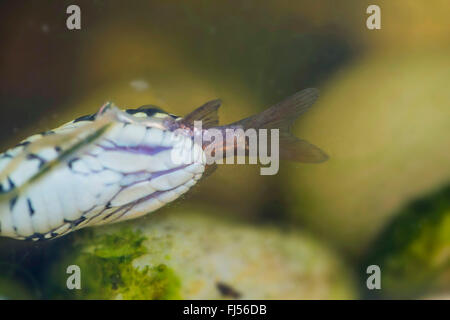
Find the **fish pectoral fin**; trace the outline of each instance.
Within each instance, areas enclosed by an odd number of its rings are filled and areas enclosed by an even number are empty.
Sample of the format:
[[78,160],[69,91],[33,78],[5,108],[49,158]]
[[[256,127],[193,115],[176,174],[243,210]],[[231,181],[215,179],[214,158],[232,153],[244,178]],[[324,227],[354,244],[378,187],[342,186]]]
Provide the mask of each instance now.
[[218,113],[218,109],[221,105],[221,99],[217,99],[208,102],[193,111],[184,117],[181,121],[184,124],[188,126],[193,126],[194,121],[202,121],[202,127],[206,129],[211,127],[218,126],[219,122]]

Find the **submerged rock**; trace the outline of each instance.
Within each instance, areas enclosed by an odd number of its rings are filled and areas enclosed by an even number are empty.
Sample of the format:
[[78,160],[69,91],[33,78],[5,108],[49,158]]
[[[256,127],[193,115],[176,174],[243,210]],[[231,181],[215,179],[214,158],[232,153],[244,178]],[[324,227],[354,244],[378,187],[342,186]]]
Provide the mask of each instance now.
[[[351,277],[340,260],[310,237],[297,232],[282,233],[278,230],[257,226],[243,225],[197,213],[174,210],[173,212],[160,214],[128,223],[93,229],[80,235],[75,250],[57,264],[49,275],[53,279],[54,294],[50,298],[60,297],[112,299],[263,299],[340,299],[355,298],[355,293]],[[67,265],[77,264],[81,270],[81,290],[66,290],[65,285],[68,276],[65,272]]]
[[411,201],[450,182],[450,155],[447,149],[450,120],[448,116],[448,103],[450,96],[447,84],[450,79],[448,53],[432,52],[414,53],[408,54],[392,54],[368,56],[331,79],[315,106],[300,119],[296,135],[306,139],[321,147],[331,157],[328,161],[319,165],[304,165],[292,164],[292,170],[280,170],[280,174],[286,173],[290,182],[283,191],[292,203],[288,208],[293,218],[316,233],[320,233],[335,244],[355,256],[363,255],[371,242],[401,208]]

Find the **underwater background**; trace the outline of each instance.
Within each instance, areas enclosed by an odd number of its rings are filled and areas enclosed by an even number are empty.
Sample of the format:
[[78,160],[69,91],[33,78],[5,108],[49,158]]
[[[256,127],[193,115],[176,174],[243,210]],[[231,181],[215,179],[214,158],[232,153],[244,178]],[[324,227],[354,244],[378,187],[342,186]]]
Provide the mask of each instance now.
[[[306,87],[318,87],[321,95],[315,106],[295,123],[294,133],[320,147],[330,155],[329,161],[317,165],[282,162],[277,176],[259,176],[259,166],[222,166],[180,200],[140,219],[109,226],[84,229],[52,241],[35,243],[0,238],[0,298],[13,299],[333,299],[450,298],[450,167],[449,142],[450,26],[448,1],[338,1],[116,1],[3,1],[0,5],[0,145],[4,151],[26,137],[53,128],[82,115],[93,113],[107,100],[125,109],[152,103],[171,113],[183,116],[210,99],[220,98],[224,101],[219,113],[223,124],[247,117]],[[366,29],[366,8],[372,3],[381,7],[381,30]],[[66,8],[73,3],[81,7],[81,30],[66,29]],[[81,266],[82,290],[69,290],[66,285],[68,265]],[[369,290],[366,284],[369,265],[379,265],[381,272],[381,290]]]

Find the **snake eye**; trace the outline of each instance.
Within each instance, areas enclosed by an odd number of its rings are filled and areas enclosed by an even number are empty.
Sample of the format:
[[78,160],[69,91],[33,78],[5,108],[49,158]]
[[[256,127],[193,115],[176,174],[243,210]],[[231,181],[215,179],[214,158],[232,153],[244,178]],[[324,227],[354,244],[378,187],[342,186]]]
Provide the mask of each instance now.
[[145,105],[135,109],[128,109],[125,111],[129,114],[134,115],[140,117],[141,115],[139,114],[145,114],[145,116],[149,117],[153,117],[158,115],[159,114],[167,114],[165,111],[158,107],[153,105]]

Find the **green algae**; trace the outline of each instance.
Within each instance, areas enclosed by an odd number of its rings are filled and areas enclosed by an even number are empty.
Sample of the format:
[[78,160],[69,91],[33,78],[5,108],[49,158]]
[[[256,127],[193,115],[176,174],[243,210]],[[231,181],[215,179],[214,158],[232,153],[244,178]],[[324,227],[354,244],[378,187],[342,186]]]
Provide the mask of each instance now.
[[131,260],[141,255],[146,253],[146,249],[143,245],[143,241],[147,239],[138,231],[133,231],[130,229],[126,229],[114,234],[107,234],[97,235],[93,240],[93,253],[96,257],[106,259],[113,259],[115,258],[123,260]]
[[2,275],[0,278],[0,300],[27,300],[36,298],[37,294],[33,292],[30,287],[25,284],[23,284],[20,280]]
[[380,295],[387,298],[417,298],[424,295],[449,290],[450,272],[450,185],[440,191],[420,200],[416,201],[401,211],[376,241],[371,252],[367,256],[364,263],[365,266],[375,264],[380,266],[382,286],[381,290],[375,294],[374,292],[369,293],[369,297]]
[[163,299],[180,299],[179,292],[180,282],[177,276],[169,266],[161,264],[141,269],[135,268],[132,264],[132,260],[148,252],[143,242],[147,239],[140,231],[133,231],[128,228],[112,234],[105,234],[89,235],[78,240],[73,253],[63,259],[63,263],[59,265],[59,274],[61,274],[61,266],[76,265],[80,267],[81,273],[81,290],[62,290],[62,286],[69,275],[64,272],[55,283],[58,287],[58,297],[76,299],[144,299],[148,300]]
[[160,264],[151,268],[147,267],[140,271],[132,267],[122,274],[124,284],[123,288],[119,293],[123,299],[150,299],[154,300],[181,299],[179,294],[180,282],[173,270],[164,264]]

